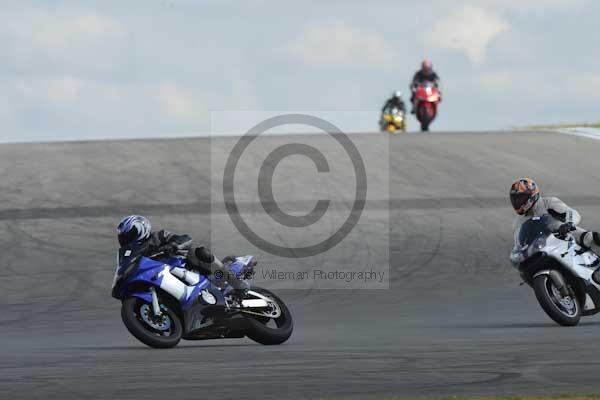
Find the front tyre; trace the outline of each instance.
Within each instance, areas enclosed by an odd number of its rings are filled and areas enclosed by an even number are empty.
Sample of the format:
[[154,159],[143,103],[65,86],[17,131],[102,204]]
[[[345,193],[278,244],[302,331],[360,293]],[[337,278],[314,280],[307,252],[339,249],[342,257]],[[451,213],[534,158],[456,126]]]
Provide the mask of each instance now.
[[417,119],[419,120],[421,129],[422,132],[426,132],[429,131],[429,126],[431,122],[432,118],[431,118],[429,109],[428,104],[422,102],[418,104],[417,109]]
[[277,345],[283,343],[288,340],[292,333],[293,329],[293,323],[291,313],[283,301],[273,293],[265,289],[253,287],[252,290],[271,299],[276,303],[275,306],[279,308],[280,313],[277,318],[271,318],[267,316],[261,316],[253,314],[244,314],[249,326],[246,333],[249,338],[263,345]]
[[537,300],[548,316],[557,323],[563,326],[574,326],[578,324],[581,316],[581,309],[578,299],[572,295],[564,297],[562,296],[548,275],[540,275],[534,279],[534,289]]
[[158,348],[171,348],[177,345],[181,338],[183,330],[181,322],[173,310],[164,304],[160,305],[162,312],[161,316],[155,317],[151,305],[136,297],[129,297],[122,302],[121,315],[124,324],[131,334],[143,343],[151,347]]

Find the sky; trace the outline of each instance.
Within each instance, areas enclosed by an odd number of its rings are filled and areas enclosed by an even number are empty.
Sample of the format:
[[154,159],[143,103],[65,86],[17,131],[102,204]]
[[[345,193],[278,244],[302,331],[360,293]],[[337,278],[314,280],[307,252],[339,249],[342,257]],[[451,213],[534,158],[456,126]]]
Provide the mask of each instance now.
[[344,130],[355,131],[374,130],[378,111],[394,90],[408,91],[409,81],[423,58],[429,57],[442,80],[444,99],[432,130],[488,130],[543,123],[599,121],[600,91],[600,2],[591,0],[367,1],[344,0],[304,1],[151,0],[135,1],[43,1],[4,2],[0,17],[0,99],[1,141],[32,141],[208,135],[211,131],[211,115],[234,120],[237,112],[344,112]]

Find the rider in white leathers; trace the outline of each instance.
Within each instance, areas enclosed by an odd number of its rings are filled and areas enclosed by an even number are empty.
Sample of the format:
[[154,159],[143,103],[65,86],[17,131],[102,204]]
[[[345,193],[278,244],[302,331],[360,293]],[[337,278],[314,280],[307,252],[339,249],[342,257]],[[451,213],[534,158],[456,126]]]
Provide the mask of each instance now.
[[511,255],[511,260],[516,261],[517,254],[519,250],[518,236],[522,224],[526,221],[533,217],[540,217],[547,214],[554,218],[555,223],[550,228],[561,236],[563,236],[570,232],[573,234],[578,244],[593,251],[600,256],[600,235],[596,232],[587,231],[577,226],[581,222],[581,217],[578,212],[556,197],[541,197],[539,188],[535,182],[528,178],[520,178],[513,182],[510,191],[510,196],[511,202],[517,214],[513,222],[514,240],[515,246]]

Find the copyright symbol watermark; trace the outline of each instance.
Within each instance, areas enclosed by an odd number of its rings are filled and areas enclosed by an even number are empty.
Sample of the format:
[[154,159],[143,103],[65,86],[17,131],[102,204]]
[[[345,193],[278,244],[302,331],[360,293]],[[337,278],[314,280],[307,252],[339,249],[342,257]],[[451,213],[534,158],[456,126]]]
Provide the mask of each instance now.
[[[237,141],[227,159],[224,170],[222,191],[227,213],[236,228],[248,241],[261,250],[277,256],[291,258],[300,258],[314,256],[325,252],[342,242],[358,223],[365,206],[367,194],[367,175],[364,161],[358,149],[345,133],[331,123],[321,118],[304,114],[285,114],[269,118],[255,125]],[[346,219],[329,237],[314,244],[299,247],[287,246],[266,239],[254,231],[242,217],[235,195],[235,179],[238,162],[250,144],[262,134],[271,129],[286,125],[302,125],[318,129],[328,134],[343,148],[353,167],[355,190],[349,213]],[[330,164],[326,157],[317,147],[302,143],[287,143],[277,147],[266,156],[260,167],[258,175],[258,197],[261,205],[270,218],[283,227],[303,229],[315,224],[323,218],[330,207],[331,199],[317,199],[311,211],[303,215],[294,215],[284,212],[276,201],[273,186],[273,176],[278,165],[285,159],[291,156],[302,156],[310,159],[319,174],[330,173]]]

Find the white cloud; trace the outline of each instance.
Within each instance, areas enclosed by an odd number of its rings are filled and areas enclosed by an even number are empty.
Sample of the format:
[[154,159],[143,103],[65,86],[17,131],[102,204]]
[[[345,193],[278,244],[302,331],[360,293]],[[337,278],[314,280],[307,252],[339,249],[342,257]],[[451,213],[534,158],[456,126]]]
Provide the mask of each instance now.
[[[260,105],[251,83],[237,76],[225,82],[231,88],[217,93],[183,85],[180,81],[169,79],[157,82],[121,82],[98,80],[68,75],[41,77],[24,77],[0,81],[0,90],[4,95],[0,101],[0,112],[6,128],[0,140],[24,139],[17,131],[37,124],[29,118],[20,118],[32,112],[41,112],[49,134],[52,130],[57,138],[117,137],[130,136],[184,135],[196,132],[209,132],[209,109],[231,110],[236,109],[258,109]],[[26,121],[18,128],[19,121]],[[61,132],[66,127],[67,133]]]
[[70,76],[57,77],[42,79],[36,79],[32,78],[26,79],[17,79],[14,84],[17,93],[23,99],[34,102],[40,102],[57,105],[66,104],[66,105],[75,103],[79,98],[82,90],[85,83],[81,79]]
[[37,12],[26,14],[19,20],[12,20],[6,28],[18,39],[29,43],[39,49],[54,52],[79,49],[100,44],[106,40],[116,40],[124,34],[124,29],[115,19],[95,12],[91,12],[83,14],[71,14],[47,12]]
[[194,95],[172,82],[166,82],[161,84],[157,91],[158,98],[161,102],[167,116],[181,121],[192,120],[204,115],[206,112],[206,108],[198,99],[194,98]]
[[28,70],[32,68],[59,68],[71,70],[82,67],[97,70],[115,65],[119,59],[118,55],[126,32],[125,28],[114,18],[97,12],[75,13],[41,10],[21,10],[16,15],[5,14],[0,17],[0,32],[1,50],[13,66],[21,70]]
[[533,12],[537,11],[542,12],[546,12],[554,10],[561,10],[585,4],[589,2],[589,0],[489,0],[486,4],[501,9],[507,9],[518,12]]
[[456,51],[465,53],[473,62],[480,63],[484,61],[486,49],[491,41],[497,36],[511,28],[506,21],[482,8],[473,6],[465,6],[454,12],[440,22],[430,31],[425,34],[424,38],[426,45],[451,51]]
[[509,71],[493,71],[483,73],[479,79],[482,87],[488,90],[500,91],[504,90],[509,87],[513,84],[516,77],[514,74]]
[[261,105],[260,99],[252,82],[244,79],[239,74],[232,78],[232,94],[226,101],[228,107],[232,109],[245,109],[243,110],[259,109]]
[[575,76],[562,74],[560,70],[546,69],[530,69],[506,70],[486,72],[480,75],[477,80],[482,89],[497,96],[508,96],[517,99],[542,103],[552,99],[552,101],[563,101],[576,102],[582,99],[598,101],[600,97],[600,74],[586,73]]
[[341,67],[380,67],[397,62],[396,51],[380,34],[351,27],[341,21],[325,25],[313,24],[306,26],[301,35],[292,43],[286,46],[289,53],[296,59],[306,65],[314,67],[328,67],[332,68]]
[[[561,88],[562,95],[570,97],[575,101],[581,100],[588,101],[600,101],[600,73],[585,73],[577,76],[570,75],[566,77]],[[560,92],[558,95],[561,96]]]

